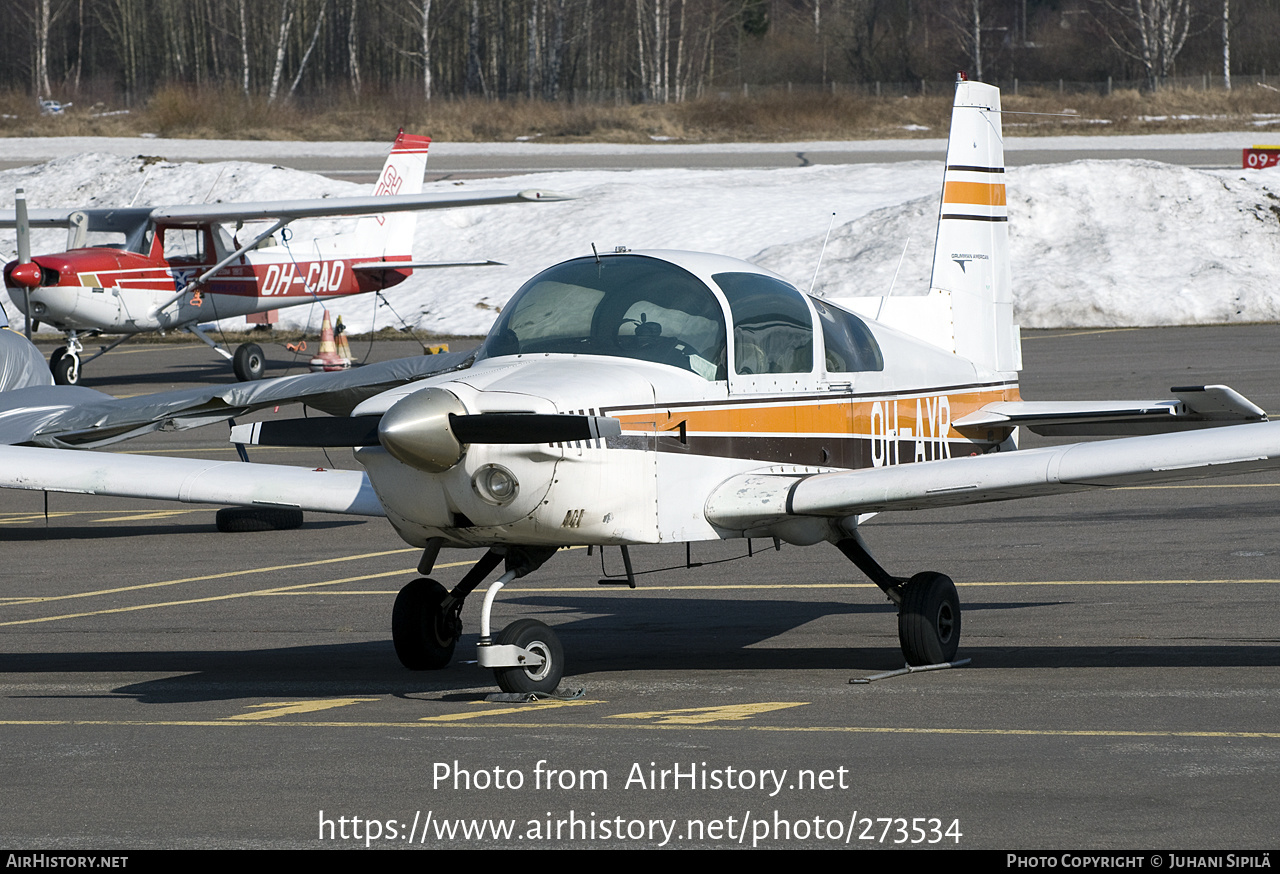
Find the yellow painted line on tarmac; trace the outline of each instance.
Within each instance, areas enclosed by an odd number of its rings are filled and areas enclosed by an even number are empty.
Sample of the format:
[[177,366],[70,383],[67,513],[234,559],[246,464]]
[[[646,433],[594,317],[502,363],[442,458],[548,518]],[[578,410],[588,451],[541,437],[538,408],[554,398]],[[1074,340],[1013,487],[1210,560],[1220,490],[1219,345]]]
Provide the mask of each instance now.
[[253,721],[270,719],[293,714],[315,712],[358,704],[374,702],[380,700],[376,698],[336,698],[332,699],[309,700],[289,702],[274,702],[254,704],[248,706],[260,709],[226,718],[230,720]]
[[40,603],[99,596],[164,587],[194,582],[200,582],[266,573],[299,568],[325,565],[418,551],[413,548],[405,548],[289,564],[245,569],[176,579],[65,595],[32,597],[21,603]]
[[392,571],[271,589],[178,600],[166,602],[144,604],[29,619],[0,622],[0,627],[41,623],[92,616],[126,613],[152,609],[238,599],[266,593],[346,583],[406,574],[413,571],[405,569]]
[[216,511],[216,507],[173,510],[162,510],[136,513],[94,520],[100,523],[113,522],[126,522],[150,520],[168,518],[186,514]]
[[562,701],[558,700],[542,700],[518,706],[511,707],[491,708],[482,710],[426,717],[421,718],[418,722],[455,722],[478,718],[527,712],[532,708],[543,709],[600,704],[606,702],[579,699]]
[[[470,722],[468,728],[510,729],[551,731],[568,730],[755,732],[808,734],[821,733],[836,734],[1087,738],[1151,738],[1232,740],[1237,739],[1280,740],[1280,731],[1165,730],[1159,729],[1067,729],[859,726],[770,726],[743,724],[704,724],[698,725],[658,723]],[[375,730],[443,727],[453,728],[449,721],[433,722],[421,721],[234,721],[226,719],[198,720],[70,720],[0,720],[0,726],[17,727],[79,726],[94,727],[216,727],[227,728],[262,727],[287,728],[366,728]]]
[[764,713],[804,706],[808,706],[809,702],[758,702],[754,703],[628,713],[611,715],[606,718],[642,720],[653,720],[658,724],[693,725],[746,720]]

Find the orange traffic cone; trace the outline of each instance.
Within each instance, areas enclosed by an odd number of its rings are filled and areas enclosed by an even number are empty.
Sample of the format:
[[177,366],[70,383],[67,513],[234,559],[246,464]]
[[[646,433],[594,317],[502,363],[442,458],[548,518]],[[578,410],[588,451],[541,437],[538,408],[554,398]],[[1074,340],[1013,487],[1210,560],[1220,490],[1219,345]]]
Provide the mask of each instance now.
[[336,323],[334,330],[336,336],[337,350],[337,354],[346,361],[348,367],[355,360],[350,347],[341,316],[339,316]]
[[317,356],[310,361],[310,369],[315,372],[324,371],[335,371],[350,368],[350,360],[342,358],[338,352],[333,328],[328,310],[324,310],[321,332],[320,348]]

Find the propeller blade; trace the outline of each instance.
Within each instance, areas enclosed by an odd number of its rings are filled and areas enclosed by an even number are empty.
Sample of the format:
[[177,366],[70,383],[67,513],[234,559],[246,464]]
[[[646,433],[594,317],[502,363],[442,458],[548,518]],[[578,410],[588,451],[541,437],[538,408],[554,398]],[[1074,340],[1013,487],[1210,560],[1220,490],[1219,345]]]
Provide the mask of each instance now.
[[[24,188],[17,188],[15,195],[15,226],[19,266],[31,263],[30,244],[30,223]],[[19,280],[23,286],[24,304],[24,336],[30,342],[32,335],[32,320],[31,313],[29,276],[21,275],[30,271],[19,270]]]
[[354,447],[379,445],[378,426],[381,416],[304,418],[283,420],[271,420],[232,427],[230,442],[239,444],[299,447]]
[[31,262],[30,243],[30,224],[24,188],[17,188],[15,203],[15,225],[17,241],[17,260],[21,263],[27,263]]
[[451,429],[460,443],[505,444],[534,444],[572,442],[621,435],[621,423],[616,419],[609,417],[561,414],[502,413],[483,413],[470,415],[451,414],[449,418]]

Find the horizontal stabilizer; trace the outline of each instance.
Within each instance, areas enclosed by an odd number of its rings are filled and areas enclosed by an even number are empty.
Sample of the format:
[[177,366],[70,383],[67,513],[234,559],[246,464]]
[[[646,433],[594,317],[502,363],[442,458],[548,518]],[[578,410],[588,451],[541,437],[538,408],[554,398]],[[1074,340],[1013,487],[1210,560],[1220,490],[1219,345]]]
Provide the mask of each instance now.
[[1085,490],[1091,488],[1230,475],[1280,467],[1280,423],[1259,423],[1193,433],[1153,435],[859,470],[806,476],[745,473],[731,478],[714,491],[706,506],[707,520],[722,528],[738,531],[763,530],[799,516],[845,517],[872,512],[937,508]]
[[1026,427],[1035,433],[1047,436],[1096,436],[1153,434],[1254,422],[1266,422],[1266,412],[1227,385],[1173,387],[1175,398],[1166,400],[1076,402],[994,402],[952,423],[960,431],[1016,426]]
[[0,446],[0,487],[212,504],[295,508],[310,511],[370,516],[386,515],[364,472],[302,468],[274,465],[151,456]]

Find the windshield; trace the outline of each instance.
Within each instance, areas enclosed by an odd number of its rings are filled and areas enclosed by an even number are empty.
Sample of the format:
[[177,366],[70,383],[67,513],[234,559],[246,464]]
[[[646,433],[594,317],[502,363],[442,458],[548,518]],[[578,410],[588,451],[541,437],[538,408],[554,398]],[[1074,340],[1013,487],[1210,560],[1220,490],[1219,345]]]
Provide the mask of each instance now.
[[584,258],[554,266],[528,281],[508,303],[481,348],[477,359],[527,353],[565,353],[631,358],[675,366],[711,380],[725,380],[726,331],[722,310],[716,297],[698,278],[669,262],[638,255],[612,255],[600,259]]

